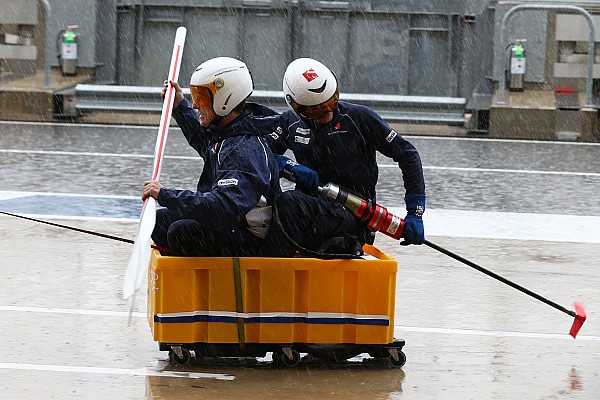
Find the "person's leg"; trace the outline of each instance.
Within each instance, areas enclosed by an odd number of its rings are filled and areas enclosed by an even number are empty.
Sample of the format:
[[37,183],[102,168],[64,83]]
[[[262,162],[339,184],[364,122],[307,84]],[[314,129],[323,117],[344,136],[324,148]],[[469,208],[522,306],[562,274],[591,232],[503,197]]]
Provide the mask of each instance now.
[[167,234],[168,244],[175,256],[204,256],[213,255],[213,249],[218,247],[216,231],[202,226],[196,220],[186,219],[173,221],[169,227]]
[[342,237],[347,234],[354,235],[357,230],[357,222],[355,217],[340,204],[307,195],[298,191],[286,191],[280,195],[277,203],[279,220],[283,229],[289,237],[301,246],[313,250],[318,250],[322,248],[327,239],[334,237]]
[[187,219],[173,222],[169,228],[168,233],[168,237],[169,247],[173,250],[174,255],[187,256],[210,256],[214,257],[231,256],[252,256],[257,255],[262,244],[262,239],[255,236],[245,228],[239,228],[235,227],[223,229],[203,226],[198,222],[194,220]]
[[154,229],[151,238],[155,244],[161,247],[168,248],[169,246],[167,237],[167,233],[170,226],[176,219],[172,212],[165,208],[158,208],[156,212],[156,221]]

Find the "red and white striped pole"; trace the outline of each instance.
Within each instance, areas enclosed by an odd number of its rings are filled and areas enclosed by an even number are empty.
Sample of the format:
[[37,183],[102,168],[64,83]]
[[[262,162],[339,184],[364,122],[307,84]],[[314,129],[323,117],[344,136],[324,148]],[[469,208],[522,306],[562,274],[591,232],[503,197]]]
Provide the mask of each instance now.
[[[148,197],[144,202],[141,214],[137,233],[131,257],[123,280],[123,298],[127,299],[133,296],[142,284],[150,259],[151,251],[150,242],[156,221],[156,200],[152,197]],[[159,180],[162,162],[169,130],[175,96],[175,90],[170,83],[165,94],[155,149],[151,180]],[[175,39],[168,76],[168,81],[177,81],[178,79],[187,28],[179,27],[176,32]]]

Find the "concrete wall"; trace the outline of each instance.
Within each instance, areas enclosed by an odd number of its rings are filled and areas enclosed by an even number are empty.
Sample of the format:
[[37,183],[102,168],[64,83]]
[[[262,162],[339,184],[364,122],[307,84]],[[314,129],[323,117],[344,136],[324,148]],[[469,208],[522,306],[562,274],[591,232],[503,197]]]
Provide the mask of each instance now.
[[0,0],[0,24],[32,24],[34,25],[38,23],[37,4],[37,0]]
[[[49,1],[51,8],[51,16],[49,21],[50,29],[50,37],[52,41],[52,49],[55,50],[57,37],[60,31],[68,25],[79,25],[80,28],[76,30],[78,37],[78,65],[82,67],[96,67],[96,59],[97,29],[107,29],[107,26],[97,26],[98,15],[97,14],[99,6],[104,0],[70,0],[68,1]],[[58,66],[58,57],[52,57],[52,66]]]
[[96,23],[98,27],[96,30],[96,40],[95,57],[97,65],[96,76],[98,83],[109,84],[116,83],[117,79],[117,15],[116,0],[104,0],[98,2],[97,17]]
[[[138,85],[156,85],[162,81],[167,70],[174,32],[177,26],[183,25],[189,28],[180,81],[185,85],[195,66],[208,58],[225,55],[244,59],[253,72],[257,88],[267,90],[281,90],[281,79],[286,66],[294,58],[305,56],[320,59],[338,74],[342,88],[345,92],[415,95],[467,97],[480,79],[469,75],[471,71],[480,74],[489,66],[481,63],[478,55],[464,56],[474,47],[484,52],[489,48],[491,25],[475,29],[479,22],[465,23],[463,17],[467,11],[476,15],[489,15],[488,1],[356,1],[348,2],[304,1],[300,2],[244,0],[236,1],[132,1],[120,0],[118,4],[117,27],[117,58],[116,79],[119,84]],[[490,18],[480,18],[488,24]]]
[[[196,65],[211,57],[227,55],[244,59],[252,69],[257,89],[280,90],[282,76],[287,64],[295,58],[303,56],[317,58],[332,68],[338,75],[343,92],[468,97],[480,84],[482,77],[491,75],[488,58],[493,30],[494,0],[380,0],[329,1],[311,0],[81,0],[59,1],[50,0],[51,12],[48,18],[52,51],[51,64],[57,66],[57,34],[69,24],[79,25],[79,67],[95,69],[97,81],[101,83],[128,85],[156,85],[163,81],[167,68],[175,29],[181,25],[188,27],[188,37],[181,70],[181,81],[185,85]],[[45,12],[42,2],[33,0],[0,0],[16,9],[13,5],[37,5],[39,13],[36,35],[38,47],[37,69],[43,68]],[[470,22],[465,22],[464,15],[475,16]]]

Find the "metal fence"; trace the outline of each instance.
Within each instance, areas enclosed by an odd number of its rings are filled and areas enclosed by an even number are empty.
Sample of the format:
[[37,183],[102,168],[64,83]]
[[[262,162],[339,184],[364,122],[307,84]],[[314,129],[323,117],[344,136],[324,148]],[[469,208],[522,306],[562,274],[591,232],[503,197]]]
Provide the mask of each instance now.
[[[464,111],[466,100],[462,98],[415,96],[354,94],[342,93],[341,100],[368,106],[377,112],[386,120],[390,122],[399,122],[433,124],[464,125]],[[84,85],[80,84],[75,87],[75,96],[76,100],[74,110],[77,115],[93,112],[118,112],[122,113],[143,112],[160,113],[162,109],[162,103],[160,95],[162,88],[158,87],[97,85]],[[287,110],[282,91],[265,91],[255,90],[249,100],[269,106],[279,112]],[[190,97],[189,89],[185,88],[184,93],[189,100]]]

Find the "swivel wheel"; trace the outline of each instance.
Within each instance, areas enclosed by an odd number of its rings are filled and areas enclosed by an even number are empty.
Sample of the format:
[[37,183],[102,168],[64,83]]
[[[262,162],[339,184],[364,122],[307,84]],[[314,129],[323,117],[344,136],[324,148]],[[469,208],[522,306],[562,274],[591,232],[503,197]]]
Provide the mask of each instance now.
[[171,350],[169,350],[169,358],[172,363],[176,365],[184,365],[188,364],[191,360],[191,354],[189,349],[185,347],[181,346],[173,346]]
[[406,362],[406,357],[405,353],[399,350],[397,353],[398,357],[398,360],[391,354],[388,355],[388,364],[393,368],[400,368],[404,366]]
[[275,361],[282,364],[287,367],[291,368],[296,367],[300,364],[301,360],[300,354],[297,350],[293,349],[286,349],[283,351],[274,352],[273,355]]

